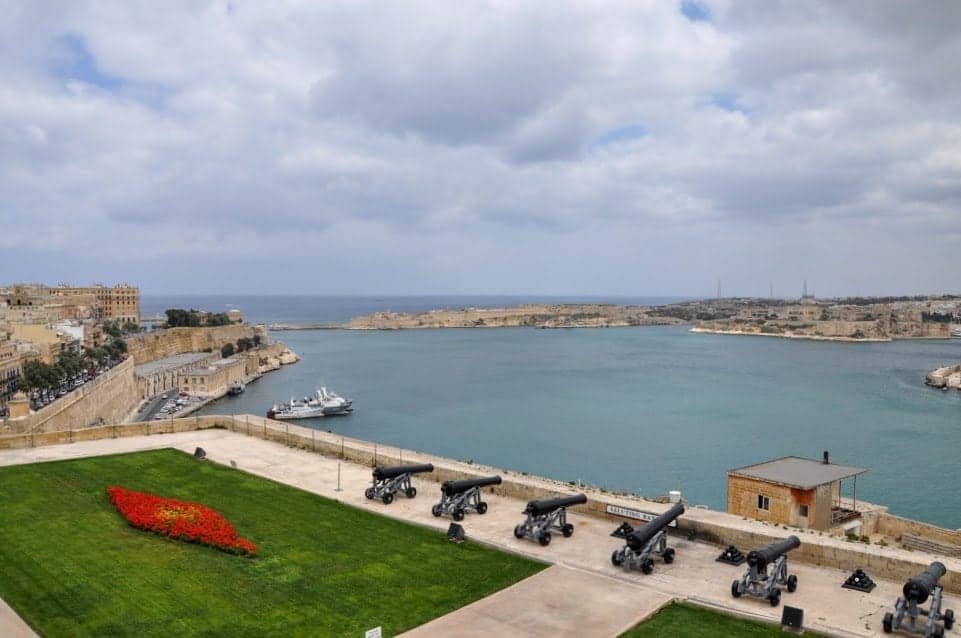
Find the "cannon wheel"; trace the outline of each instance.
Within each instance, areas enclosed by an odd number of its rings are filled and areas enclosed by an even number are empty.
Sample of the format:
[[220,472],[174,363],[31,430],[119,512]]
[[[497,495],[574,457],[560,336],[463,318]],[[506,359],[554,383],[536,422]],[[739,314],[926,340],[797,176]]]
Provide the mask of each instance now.
[[775,607],[779,605],[781,597],[781,592],[779,589],[775,589],[768,598],[771,606]]
[[416,496],[417,492],[416,488],[412,487],[410,487],[405,491],[405,495],[409,498],[413,498]]
[[739,586],[739,581],[735,579],[732,583],[731,590],[732,595],[734,598],[738,598],[742,595]]
[[544,532],[538,537],[538,541],[541,546],[546,546],[550,544],[551,540],[551,536],[550,532]]
[[524,527],[520,525],[516,525],[514,529],[514,534],[516,538],[520,539],[524,537],[525,536],[523,528]]
[[651,574],[653,571],[654,564],[652,559],[645,559],[641,564],[641,569],[642,573],[647,574]]
[[673,548],[669,548],[664,551],[663,559],[666,564],[670,564],[673,563],[675,556],[675,551]]
[[796,591],[798,582],[796,575],[790,575],[787,580],[787,589],[790,594]]
[[891,633],[893,630],[893,615],[890,611],[884,615],[882,623],[883,631],[886,633]]
[[486,502],[479,502],[477,505],[476,509],[477,513],[482,515],[486,513],[488,509],[488,506]]
[[375,492],[374,488],[370,487],[365,490],[365,497],[372,500],[375,496]]
[[562,533],[565,538],[568,538],[572,536],[574,532],[574,528],[573,524],[567,523],[562,528]]
[[388,493],[383,494],[382,498],[383,504],[388,505],[392,503],[394,499],[394,495],[388,492]]
[[442,505],[436,504],[432,506],[431,512],[435,517],[439,517],[443,514],[443,510],[441,506]]
[[613,550],[611,557],[611,561],[614,566],[621,566],[623,563],[623,557],[620,550]]
[[465,513],[463,509],[457,507],[452,513],[452,517],[454,521],[461,521],[464,519]]
[[950,610],[946,610],[943,616],[944,618],[944,628],[949,631],[952,629],[955,621],[955,616],[954,611],[949,609]]
[[943,638],[944,634],[944,627],[939,625],[935,625],[932,630],[932,638]]

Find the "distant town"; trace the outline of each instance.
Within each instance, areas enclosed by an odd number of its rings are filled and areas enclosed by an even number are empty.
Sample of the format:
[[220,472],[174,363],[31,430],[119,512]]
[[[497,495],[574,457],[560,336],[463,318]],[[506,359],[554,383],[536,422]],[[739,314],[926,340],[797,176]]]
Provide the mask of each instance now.
[[[482,328],[505,327],[568,328],[611,327],[687,324],[696,332],[850,341],[885,341],[910,338],[948,338],[961,335],[961,296],[865,297],[818,299],[806,292],[798,299],[791,300],[767,298],[724,298],[697,300],[660,306],[624,306],[608,304],[539,304],[502,308],[473,308],[435,310],[421,313],[401,313],[381,312],[352,319],[342,327],[350,329]],[[276,329],[294,328],[286,325]]]

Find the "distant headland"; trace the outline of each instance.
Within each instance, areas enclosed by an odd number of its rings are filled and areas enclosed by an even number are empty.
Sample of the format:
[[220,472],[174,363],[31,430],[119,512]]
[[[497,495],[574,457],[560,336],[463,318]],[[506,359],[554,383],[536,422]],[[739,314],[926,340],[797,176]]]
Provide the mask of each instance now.
[[[798,300],[787,300],[756,298],[731,298],[688,301],[660,306],[630,306],[610,304],[530,304],[501,308],[481,308],[441,309],[416,313],[378,312],[353,318],[343,325],[311,325],[310,328],[341,328],[355,330],[373,330],[528,327],[537,328],[587,328],[680,325],[689,325],[694,332],[842,341],[871,342],[919,338],[948,338],[961,335],[961,296],[867,297],[819,299],[806,295]],[[270,329],[303,329],[309,327],[290,324],[273,324]]]

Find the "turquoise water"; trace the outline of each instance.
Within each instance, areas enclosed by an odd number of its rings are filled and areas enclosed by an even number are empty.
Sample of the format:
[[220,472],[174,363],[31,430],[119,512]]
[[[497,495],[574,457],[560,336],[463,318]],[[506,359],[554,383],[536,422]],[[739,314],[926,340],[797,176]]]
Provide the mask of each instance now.
[[277,333],[304,359],[260,379],[241,397],[224,399],[206,408],[206,413],[265,413],[272,401],[305,394],[322,382],[355,401],[356,412],[348,417],[299,422],[351,436],[527,472],[653,495],[679,488],[691,502],[725,508],[726,470],[786,454],[817,458],[827,449],[835,462],[871,468],[858,482],[858,498],[888,505],[893,513],[961,528],[961,393],[936,391],[923,386],[923,375],[932,368],[961,360],[961,340],[852,344],[687,333],[686,327],[564,330],[496,329],[370,332],[322,331]]

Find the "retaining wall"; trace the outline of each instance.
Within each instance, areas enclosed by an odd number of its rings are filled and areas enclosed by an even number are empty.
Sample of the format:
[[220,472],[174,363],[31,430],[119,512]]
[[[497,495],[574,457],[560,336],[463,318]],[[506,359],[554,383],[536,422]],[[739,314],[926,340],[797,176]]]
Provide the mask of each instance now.
[[183,353],[204,351],[219,352],[220,348],[228,343],[234,343],[242,337],[251,338],[258,333],[266,343],[266,332],[264,327],[244,324],[226,326],[164,329],[132,336],[127,339],[128,351],[133,358],[136,364],[140,364]]
[[[437,481],[483,476],[498,473],[504,478],[501,485],[490,488],[492,492],[524,501],[583,492],[588,495],[588,504],[574,508],[577,512],[619,522],[625,520],[620,516],[607,514],[608,505],[658,514],[669,506],[636,496],[611,493],[596,489],[577,487],[555,480],[455,460],[349,438],[326,432],[250,415],[233,416],[200,416],[149,422],[114,425],[57,432],[0,436],[0,449],[20,448],[126,436],[137,436],[220,428],[364,465],[412,463],[434,463],[435,471],[428,477]],[[949,573],[940,581],[947,591],[961,594],[961,559],[933,555],[921,552],[847,541],[818,532],[784,527],[746,519],[726,513],[690,506],[684,516],[679,519],[676,533],[723,547],[734,544],[744,552],[794,534],[802,540],[801,546],[790,554],[792,559],[851,572],[862,567],[873,577],[902,582],[914,576],[935,559],[946,564]]]
[[22,419],[10,419],[5,427],[14,432],[37,432],[72,429],[107,423],[114,423],[123,421],[137,403],[139,395],[134,374],[134,361],[129,357],[110,370],[38,411]]

